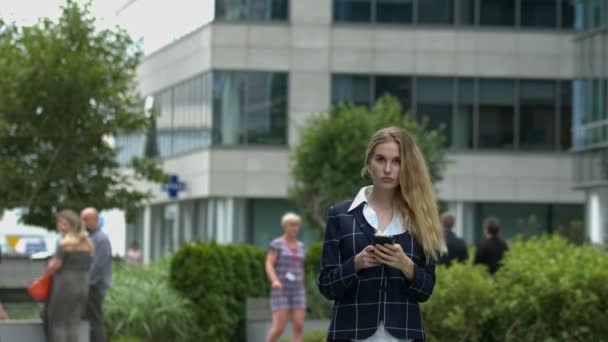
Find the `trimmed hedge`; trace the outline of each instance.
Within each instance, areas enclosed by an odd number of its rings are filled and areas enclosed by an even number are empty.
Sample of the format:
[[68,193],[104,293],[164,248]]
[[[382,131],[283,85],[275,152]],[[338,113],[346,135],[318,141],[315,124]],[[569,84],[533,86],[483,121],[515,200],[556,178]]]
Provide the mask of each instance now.
[[202,330],[202,335],[201,341],[244,341],[246,337],[245,306],[247,297],[267,297],[269,293],[269,285],[265,275],[264,264],[266,251],[252,245],[219,245],[213,242],[209,244],[194,243],[183,246],[173,257],[170,270],[170,282],[172,286],[195,304],[196,319]]
[[[424,323],[430,341],[608,341],[608,254],[592,247],[575,245],[558,236],[541,236],[526,241],[519,239],[510,242],[510,251],[506,254],[503,267],[492,277],[481,265],[473,266],[471,260],[464,264],[456,264],[449,268],[439,266],[436,271],[437,281],[432,298],[422,305]],[[321,250],[310,246],[306,261],[307,275],[315,280],[318,275]],[[309,300],[309,311],[324,313],[324,309],[313,308]],[[313,305],[322,306],[328,303],[320,302]],[[330,318],[328,314],[321,318]]]

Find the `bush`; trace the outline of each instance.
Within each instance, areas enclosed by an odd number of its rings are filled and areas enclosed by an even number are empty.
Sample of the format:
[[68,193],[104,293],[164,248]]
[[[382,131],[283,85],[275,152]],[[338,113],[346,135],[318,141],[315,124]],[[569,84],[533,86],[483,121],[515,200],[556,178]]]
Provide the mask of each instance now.
[[422,306],[424,320],[430,340],[493,341],[603,341],[608,334],[608,255],[591,247],[571,244],[561,237],[534,237],[527,241],[517,240],[510,243],[510,250],[503,259],[504,266],[492,277],[481,267],[468,264],[457,264],[447,269],[438,266],[436,287],[430,301]]
[[170,288],[168,283],[169,265],[169,260],[160,260],[148,266],[140,267],[133,267],[115,264],[112,285],[104,304],[105,320],[110,337],[115,338],[128,336],[145,339],[149,341],[197,341],[200,336],[200,330],[196,324],[192,303]]
[[318,289],[317,283],[321,265],[322,247],[324,242],[316,242],[309,245],[307,249],[307,253],[305,257],[304,264],[306,284],[307,308],[307,318],[314,319],[328,319],[330,316],[333,303],[322,296]]
[[[438,266],[436,270],[436,285],[429,301],[421,305],[425,328],[430,341],[607,341],[608,331],[608,257],[606,253],[589,246],[577,246],[558,236],[531,237],[528,241],[518,240],[510,242],[510,249],[503,260],[504,266],[492,277],[484,267],[472,265],[472,259],[463,264],[455,264],[449,268]],[[307,277],[317,280],[321,253],[319,245],[310,246],[306,261]],[[319,314],[321,318],[329,318],[329,311],[324,311],[322,304],[332,304],[327,301],[317,303],[309,300],[309,309]],[[315,298],[312,291],[319,297],[317,287],[310,289],[309,298]]]
[[189,299],[196,305],[196,319],[202,331],[202,340],[209,341],[245,341],[245,305],[247,297],[265,297],[269,295],[269,285],[264,271],[265,251],[254,246],[246,245],[239,245],[221,246],[215,243],[207,244],[196,243],[183,246],[172,259],[170,271],[170,281],[172,286]]

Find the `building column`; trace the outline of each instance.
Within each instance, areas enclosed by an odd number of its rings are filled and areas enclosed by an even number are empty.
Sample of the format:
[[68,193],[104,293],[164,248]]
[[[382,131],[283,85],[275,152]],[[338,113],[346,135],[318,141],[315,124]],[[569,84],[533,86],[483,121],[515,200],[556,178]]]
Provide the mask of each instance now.
[[600,188],[599,189],[595,189],[587,191],[586,212],[586,234],[592,244],[604,244],[606,241],[606,234],[608,223],[608,189]]
[[152,223],[151,214],[151,206],[147,205],[144,207],[143,220],[143,239],[142,243],[143,253],[143,262],[148,265],[151,260],[151,245],[152,247],[151,238],[151,221]]
[[466,242],[470,244],[474,243],[475,229],[474,224],[474,207],[473,203],[459,201],[453,202],[448,202],[448,209],[455,217],[455,222],[453,230],[454,233],[465,240]]

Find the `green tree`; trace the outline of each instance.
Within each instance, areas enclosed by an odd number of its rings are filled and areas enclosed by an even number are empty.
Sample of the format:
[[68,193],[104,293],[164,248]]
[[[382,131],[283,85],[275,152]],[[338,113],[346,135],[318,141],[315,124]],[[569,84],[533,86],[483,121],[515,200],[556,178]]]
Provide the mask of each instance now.
[[370,183],[369,179],[362,178],[359,171],[363,168],[366,147],[372,134],[379,129],[390,126],[403,127],[413,136],[425,156],[433,183],[441,180],[446,164],[444,143],[446,139],[441,129],[428,131],[426,118],[420,123],[415,122],[405,114],[397,100],[387,95],[377,101],[371,110],[363,106],[340,106],[314,117],[301,131],[300,142],[292,151],[291,158],[292,177],[294,182],[290,190],[290,197],[303,211],[305,217],[314,227],[323,228],[325,224],[325,216],[327,208],[334,203],[353,198],[360,187]]
[[70,0],[62,7],[62,14],[58,20],[42,19],[34,26],[22,27],[0,21],[0,129],[0,209],[25,208],[24,222],[44,226],[51,225],[53,213],[58,209],[66,207],[77,209],[91,204],[99,208],[131,208],[146,198],[149,194],[133,190],[132,182],[138,180],[161,181],[166,176],[153,161],[146,159],[133,160],[133,172],[126,173],[116,161],[116,151],[108,141],[118,133],[131,133],[145,130],[149,122],[144,113],[140,97],[136,90],[136,68],[142,56],[140,47],[123,29],[98,30],[89,9],[91,4],[80,5]]

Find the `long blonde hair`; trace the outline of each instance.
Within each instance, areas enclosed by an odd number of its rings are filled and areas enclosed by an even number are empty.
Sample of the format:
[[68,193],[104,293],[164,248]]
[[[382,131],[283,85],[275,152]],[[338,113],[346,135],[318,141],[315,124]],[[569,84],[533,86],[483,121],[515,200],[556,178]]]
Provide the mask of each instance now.
[[92,242],[89,237],[79,216],[72,210],[68,209],[65,209],[56,214],[57,219],[61,218],[67,221],[69,226],[69,229],[61,241],[61,245],[67,247],[67,249],[76,249],[80,245],[84,244],[88,252],[93,253],[94,249]]
[[361,173],[365,174],[374,152],[376,146],[382,143],[395,142],[399,145],[400,155],[399,196],[395,196],[397,207],[401,212],[406,226],[409,231],[422,246],[428,263],[431,258],[437,262],[439,255],[447,253],[447,249],[439,221],[439,217],[431,182],[425,159],[415,141],[404,129],[397,127],[389,127],[377,131],[372,137],[367,148],[364,168]]

